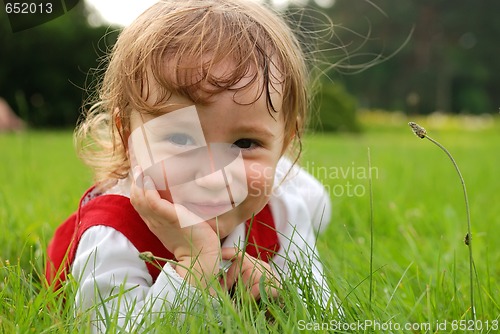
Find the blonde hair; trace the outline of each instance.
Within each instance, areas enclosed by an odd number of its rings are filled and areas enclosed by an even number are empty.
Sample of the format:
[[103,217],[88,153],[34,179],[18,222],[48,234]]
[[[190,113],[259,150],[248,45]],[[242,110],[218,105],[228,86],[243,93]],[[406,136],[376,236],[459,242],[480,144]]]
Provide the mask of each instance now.
[[[130,132],[130,115],[132,110],[155,114],[167,107],[170,94],[177,94],[187,97],[195,103],[206,103],[204,96],[212,96],[233,86],[243,78],[251,75],[251,81],[244,87],[230,90],[239,90],[256,83],[262,84],[262,93],[266,93],[268,108],[272,117],[277,111],[272,104],[269,93],[276,83],[281,84],[285,125],[285,135],[299,143],[304,128],[308,105],[308,86],[305,59],[299,42],[285,21],[279,15],[263,5],[250,0],[164,0],[152,6],[121,32],[111,52],[105,73],[100,86],[98,100],[86,114],[76,129],[75,138],[81,159],[94,170],[96,183],[112,178],[123,178],[128,174],[130,167],[127,151],[127,138]],[[212,69],[229,60],[234,66],[231,72],[216,76]],[[154,87],[157,94],[155,101],[151,102],[150,87]]]

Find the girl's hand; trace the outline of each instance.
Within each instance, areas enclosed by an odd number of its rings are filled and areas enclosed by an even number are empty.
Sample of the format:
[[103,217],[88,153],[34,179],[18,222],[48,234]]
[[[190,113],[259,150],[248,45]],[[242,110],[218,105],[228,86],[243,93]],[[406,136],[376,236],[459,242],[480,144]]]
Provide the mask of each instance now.
[[200,281],[204,287],[208,281],[218,273],[220,260],[219,256],[220,246],[220,241],[216,233],[206,221],[187,227],[181,227],[179,223],[174,205],[170,202],[162,198],[156,189],[152,179],[148,176],[144,177],[139,168],[137,173],[134,169],[135,174],[130,195],[131,203],[148,227],[174,256],[179,264],[174,268],[183,278],[190,272],[189,282],[193,284]]
[[242,280],[245,285],[249,290],[251,295],[256,299],[260,299],[260,291],[259,287],[261,279],[264,276],[267,295],[269,297],[278,298],[278,289],[280,285],[278,280],[275,276],[269,264],[263,261],[253,257],[245,253],[245,255],[239,248],[222,248],[221,252],[223,260],[229,260],[233,261],[225,276],[221,282],[222,286],[228,291],[235,284],[237,280]]

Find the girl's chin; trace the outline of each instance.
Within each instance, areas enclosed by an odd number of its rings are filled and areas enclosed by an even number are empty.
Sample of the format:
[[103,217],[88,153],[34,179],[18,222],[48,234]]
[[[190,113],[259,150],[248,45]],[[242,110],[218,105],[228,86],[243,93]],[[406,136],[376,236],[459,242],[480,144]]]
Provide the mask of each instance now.
[[214,232],[218,234],[219,238],[222,239],[226,237],[231,234],[240,223],[245,222],[239,220],[235,215],[229,212],[217,217],[207,220],[208,225],[214,230]]

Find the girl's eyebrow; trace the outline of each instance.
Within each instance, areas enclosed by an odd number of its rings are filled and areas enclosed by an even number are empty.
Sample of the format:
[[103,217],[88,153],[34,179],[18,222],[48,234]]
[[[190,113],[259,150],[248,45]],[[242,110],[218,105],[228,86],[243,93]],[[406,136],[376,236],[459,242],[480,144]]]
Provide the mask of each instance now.
[[236,129],[238,132],[255,134],[261,137],[270,138],[272,138],[271,139],[275,137],[274,133],[267,128],[262,126],[247,124],[243,124],[245,125],[238,126]]

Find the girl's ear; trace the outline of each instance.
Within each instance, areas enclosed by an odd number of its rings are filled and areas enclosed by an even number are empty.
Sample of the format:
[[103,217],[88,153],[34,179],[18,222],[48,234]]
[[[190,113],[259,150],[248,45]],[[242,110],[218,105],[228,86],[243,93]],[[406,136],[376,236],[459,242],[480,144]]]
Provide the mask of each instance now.
[[119,114],[120,113],[116,113],[114,116],[114,121],[119,132],[122,132],[122,125],[121,118]]
[[114,122],[116,127],[118,131],[118,133],[121,138],[123,144],[126,149],[128,149],[128,141],[130,133],[128,128],[124,127],[124,124],[119,108],[115,108],[113,115]]
[[294,126],[290,129],[288,133],[285,134],[285,137],[283,145],[282,154],[283,155],[291,145],[294,145],[294,142],[299,144],[299,150],[300,152],[302,148],[301,137],[301,133],[299,127],[299,118],[296,119],[295,126]]
[[282,150],[281,155],[285,154],[285,153],[293,142],[296,136],[296,132],[294,131],[291,133],[286,134],[284,139],[283,146]]

